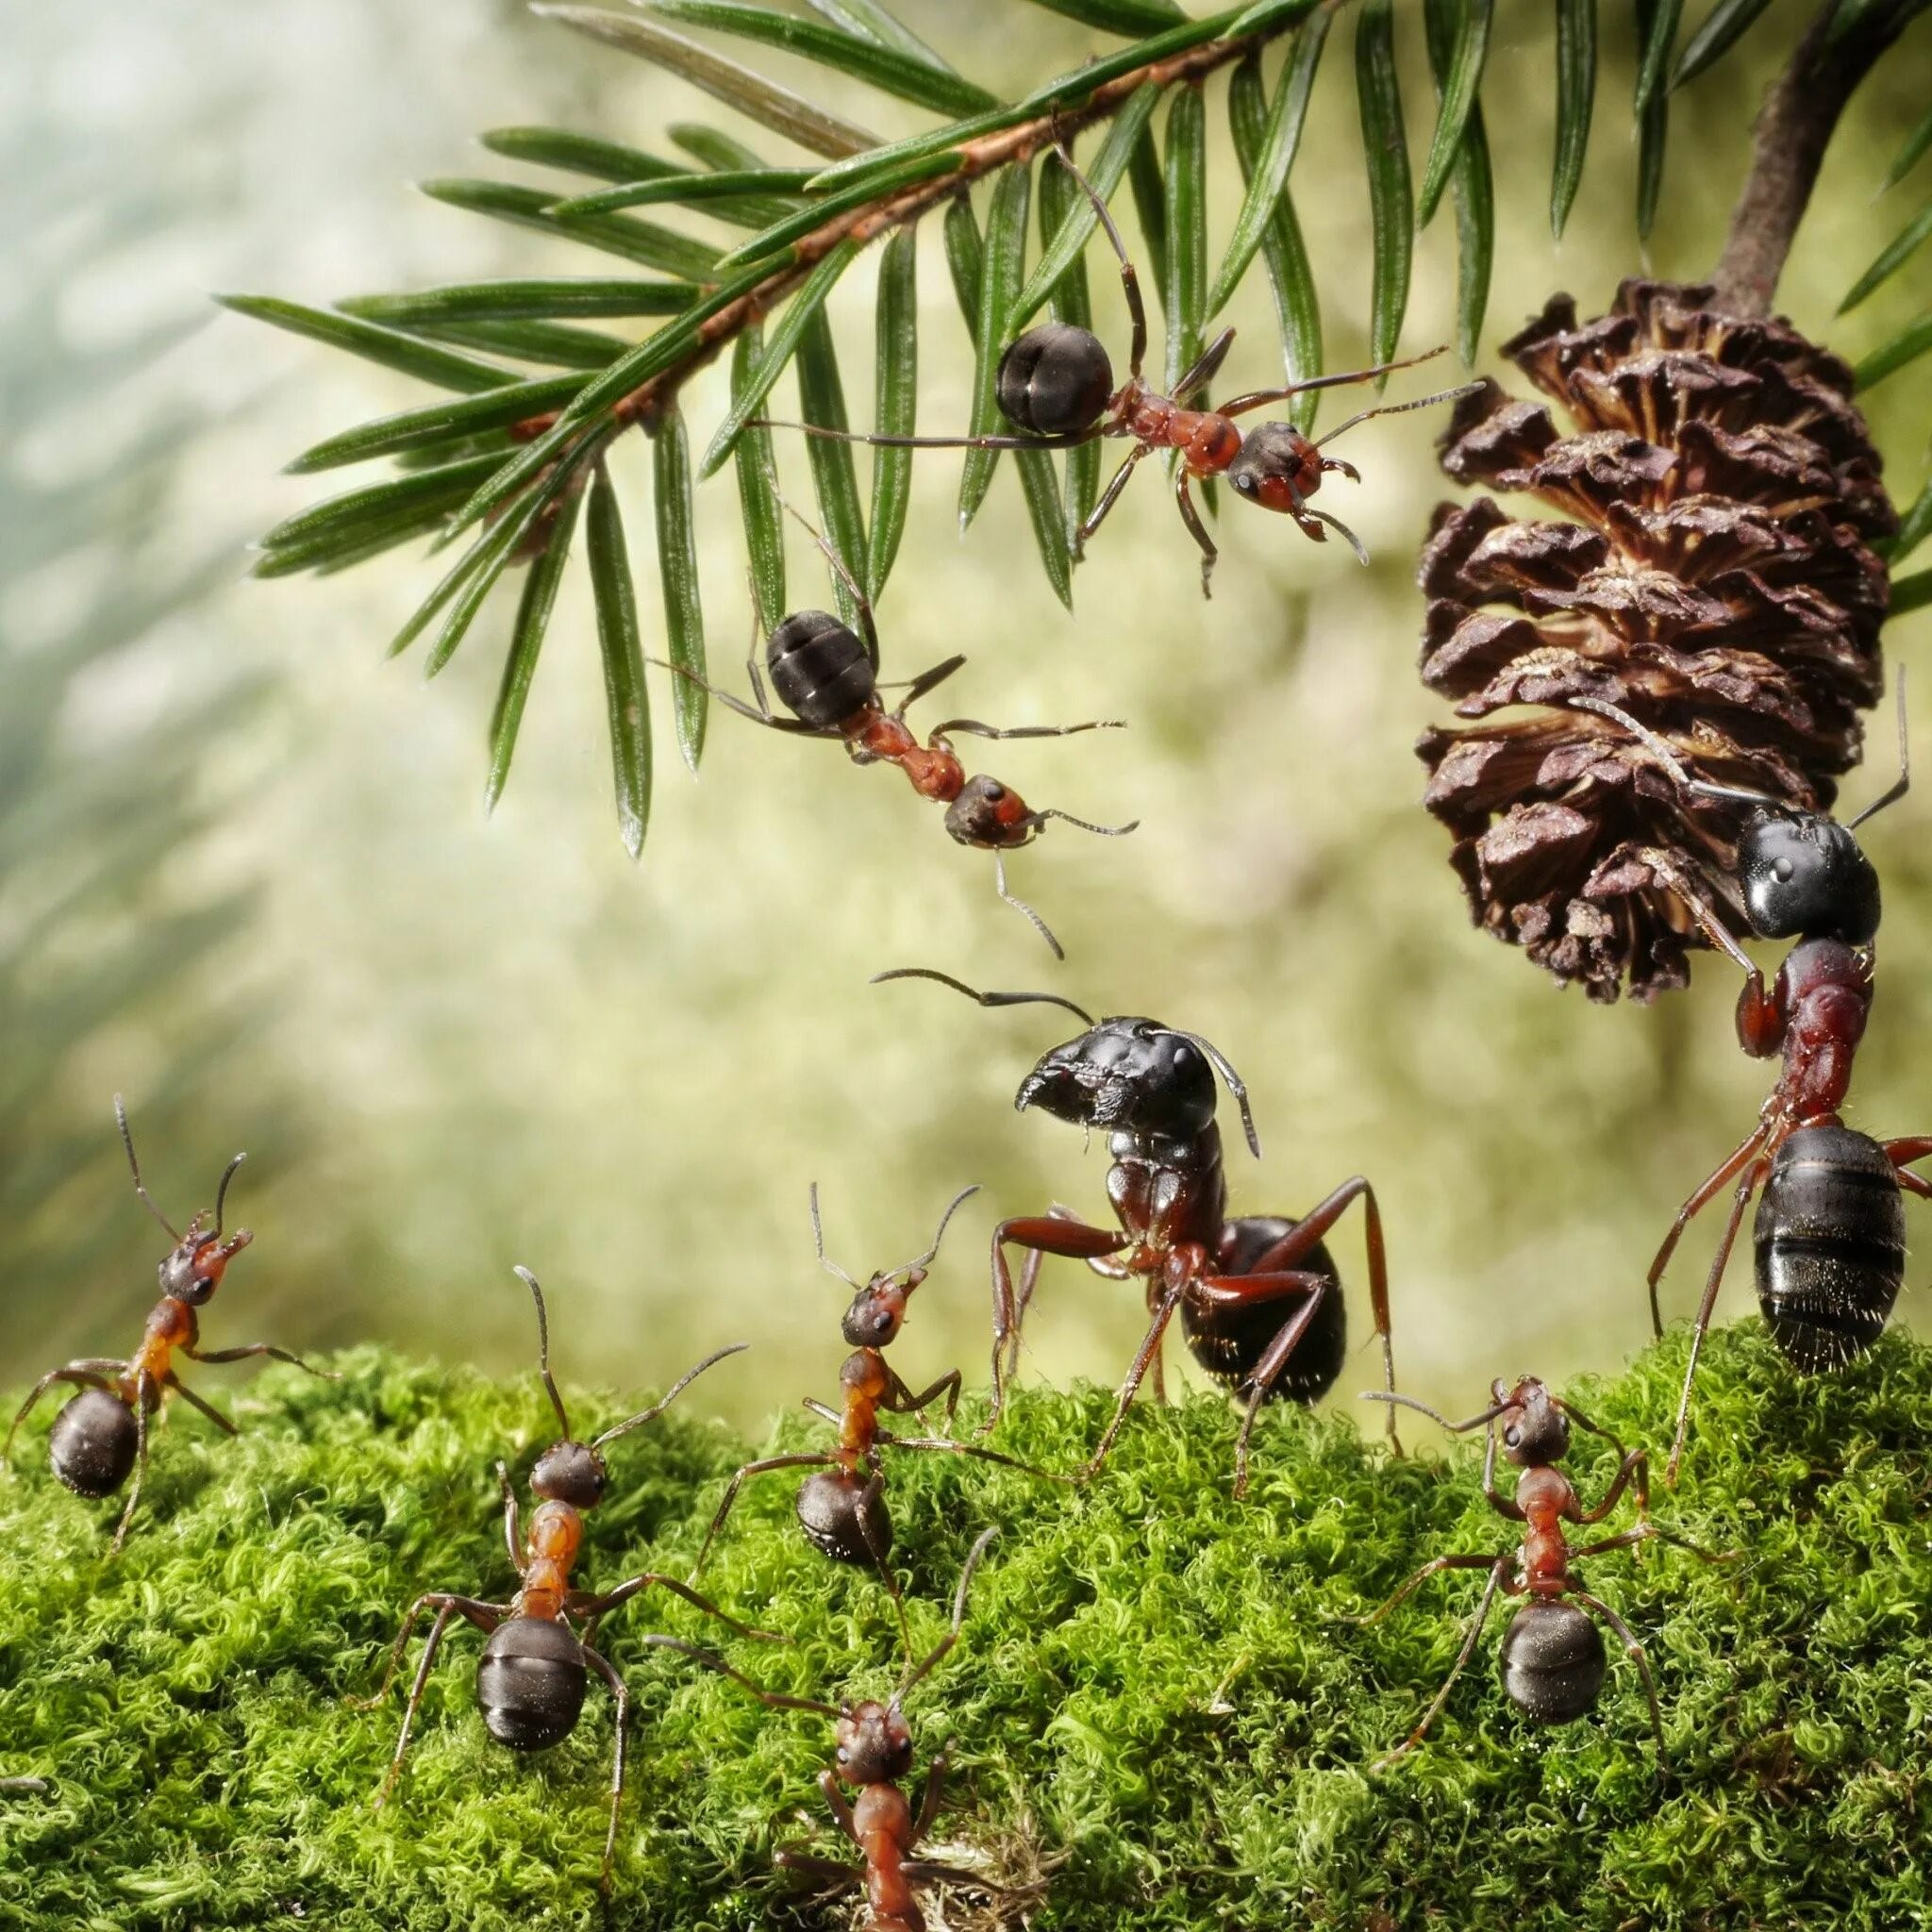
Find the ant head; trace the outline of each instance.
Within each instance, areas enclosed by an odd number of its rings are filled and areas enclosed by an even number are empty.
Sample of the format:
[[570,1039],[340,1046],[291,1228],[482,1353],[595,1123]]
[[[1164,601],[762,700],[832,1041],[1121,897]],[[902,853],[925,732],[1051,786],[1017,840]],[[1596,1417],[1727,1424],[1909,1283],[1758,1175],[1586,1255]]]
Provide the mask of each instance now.
[[1086,1033],[1046,1054],[1021,1086],[1014,1104],[1021,1111],[1034,1105],[1071,1124],[1181,1139],[1197,1138],[1213,1123],[1218,1098],[1213,1075],[1218,1069],[1240,1103],[1251,1147],[1259,1154],[1243,1085],[1222,1055],[1199,1036],[1168,1028],[1145,1017],[1107,1018]]
[[1492,1391],[1496,1407],[1494,1421],[1500,1426],[1502,1446],[1507,1460],[1520,1467],[1545,1467],[1560,1460],[1570,1447],[1570,1424],[1562,1407],[1538,1377],[1523,1377],[1510,1389],[1498,1380]]
[[532,1469],[529,1480],[532,1491],[541,1498],[561,1502],[580,1510],[593,1509],[601,1501],[608,1482],[608,1469],[596,1447],[563,1439],[545,1450]]
[[1268,422],[1250,429],[1226,475],[1231,487],[1245,499],[1276,512],[1292,513],[1319,487],[1324,467],[1315,444],[1288,423]]
[[219,1224],[209,1231],[206,1213],[194,1216],[178,1243],[161,1262],[158,1272],[161,1294],[192,1307],[208,1303],[220,1282],[228,1262],[253,1241],[251,1230],[240,1229],[224,1239]]
[[1874,938],[1880,922],[1881,901],[1877,873],[1860,848],[1851,826],[1818,813],[1759,809],[1748,823],[1738,843],[1738,867],[1750,925],[1758,937],[1772,941],[1796,937],[1835,939],[1851,945],[1865,945]]
[[805,724],[824,731],[837,728],[877,699],[876,675],[866,643],[838,618],[824,610],[807,609],[789,615],[771,632],[766,648],[767,669],[779,698]]
[[957,842],[983,849],[1010,849],[1024,844],[1039,828],[1039,822],[1019,793],[989,774],[969,777],[944,815],[945,829]]
[[858,1291],[841,1322],[842,1339],[854,1348],[879,1349],[890,1345],[897,1337],[905,1316],[908,1296],[926,1278],[924,1268],[911,1268],[900,1274],[874,1275],[870,1283]]
[[835,1758],[838,1776],[856,1788],[900,1780],[910,1771],[913,1756],[911,1733],[895,1698],[891,1704],[869,1701],[842,1707],[835,1722]]
[[1015,425],[1044,436],[1074,435],[1096,422],[1114,391],[1110,363],[1104,346],[1091,331],[1070,325],[1053,322],[1024,332],[1005,350],[996,375],[996,395],[1001,409]]

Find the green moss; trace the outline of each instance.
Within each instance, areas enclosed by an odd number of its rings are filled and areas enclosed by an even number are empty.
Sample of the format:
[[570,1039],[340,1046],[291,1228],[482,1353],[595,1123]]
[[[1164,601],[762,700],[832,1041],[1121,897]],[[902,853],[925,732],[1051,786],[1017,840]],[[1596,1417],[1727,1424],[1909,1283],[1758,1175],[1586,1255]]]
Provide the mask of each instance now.
[[[1500,1617],[1426,1746],[1386,1774],[1364,1768],[1411,1725],[1451,1661],[1481,1578],[1446,1576],[1373,1630],[1348,1623],[1431,1553],[1502,1547],[1506,1528],[1480,1501],[1473,1457],[1415,1419],[1416,1459],[1393,1465],[1341,1414],[1270,1416],[1249,1502],[1228,1498],[1231,1416],[1210,1399],[1137,1414],[1102,1482],[1079,1495],[941,1455],[900,1458],[893,1503],[918,1639],[936,1638],[965,1547],[987,1522],[1003,1528],[974,1589],[964,1643],[911,1701],[922,1761],[950,1735],[957,1767],[940,1833],[1014,1875],[1055,1864],[1041,1926],[1908,1926],[1932,1913],[1924,1864],[1932,1723],[1931,1352],[1895,1334],[1847,1374],[1796,1383],[1754,1325],[1714,1341],[1684,1489],[1656,1499],[1662,1524],[1746,1558],[1715,1571],[1675,1552],[1600,1559],[1591,1578],[1647,1643],[1664,1703],[1674,1777],[1657,1790],[1641,1687],[1620,1657],[1591,1719],[1539,1731],[1506,1705],[1493,1677]],[[398,1802],[371,1813],[401,1707],[356,1713],[404,1605],[423,1588],[507,1591],[491,1465],[503,1453],[526,1469],[547,1420],[529,1378],[510,1388],[359,1350],[338,1386],[275,1371],[236,1406],[246,1433],[229,1443],[177,1408],[159,1444],[142,1520],[119,1564],[103,1558],[109,1510],[71,1498],[45,1472],[41,1417],[0,1489],[0,1774],[50,1776],[53,1794],[0,1796],[0,1925],[466,1929],[593,1925],[610,1716],[595,1692],[575,1738],[532,1760],[491,1744],[472,1702],[476,1635],[459,1628],[428,1696]],[[846,1906],[789,1905],[768,1872],[774,1843],[800,1839],[829,1743],[823,1720],[768,1710],[634,1635],[726,1636],[672,1599],[632,1606],[605,1634],[637,1697],[634,1772],[620,1839],[615,1924],[689,1928],[851,1924]],[[834,1697],[894,1681],[898,1641],[876,1580],[818,1559],[794,1533],[784,1476],[750,1488],[707,1577],[721,1601],[796,1638],[791,1649],[730,1641],[727,1655],[774,1686]],[[584,1580],[688,1566],[723,1475],[745,1452],[721,1430],[676,1416],[615,1446],[613,1498],[591,1521]],[[1683,1357],[1679,1335],[1619,1377],[1574,1391],[1604,1424],[1634,1441],[1664,1436]],[[1108,1398],[1091,1390],[1023,1396],[1002,1441],[1014,1453],[1065,1465],[1093,1438]],[[1592,1496],[1611,1461],[1579,1446],[1574,1474]],[[584,1424],[616,1408],[580,1398]]]

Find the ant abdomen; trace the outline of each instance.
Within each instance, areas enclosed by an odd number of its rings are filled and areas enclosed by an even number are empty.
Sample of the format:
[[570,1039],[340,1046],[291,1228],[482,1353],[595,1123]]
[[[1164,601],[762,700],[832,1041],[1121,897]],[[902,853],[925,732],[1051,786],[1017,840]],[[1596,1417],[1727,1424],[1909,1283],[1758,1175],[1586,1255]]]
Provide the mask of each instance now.
[[1593,1708],[1606,1675],[1607,1662],[1603,1640],[1591,1616],[1573,1603],[1535,1599],[1524,1605],[1512,1618],[1500,1647],[1500,1677],[1507,1695],[1528,1716],[1539,1723],[1557,1724],[1576,1721]]
[[1110,362],[1102,342],[1089,330],[1054,322],[1027,331],[1013,341],[1003,356],[996,376],[996,396],[1002,411],[1019,427],[1046,436],[1073,435],[1088,428],[1101,416],[1114,390]]
[[536,1751],[556,1744],[571,1734],[581,1713],[587,1689],[587,1672],[581,1644],[563,1623],[518,1615],[502,1624],[490,1637],[480,1657],[476,1678],[477,1702],[489,1732],[500,1743],[520,1751]]
[[780,699],[805,724],[823,731],[838,728],[876,697],[876,675],[864,642],[835,616],[821,610],[803,610],[786,617],[771,634],[766,646],[766,667]]
[[50,1459],[56,1476],[70,1491],[96,1501],[117,1491],[127,1478],[137,1457],[139,1435],[136,1417],[130,1406],[107,1390],[92,1387],[82,1391],[61,1408],[49,1434]]
[[[1199,1306],[1191,1298],[1181,1301],[1180,1315],[1184,1337],[1193,1356],[1208,1374],[1231,1389],[1241,1391],[1284,1325],[1284,1303],[1263,1301],[1230,1307]],[[1321,1274],[1335,1284],[1335,1291],[1324,1293],[1307,1329],[1267,1391],[1267,1401],[1291,1400],[1309,1406],[1320,1399],[1337,1380],[1346,1356],[1346,1310],[1337,1271],[1325,1246],[1319,1243],[1294,1262],[1295,1271]],[[1236,1276],[1252,1271],[1256,1262],[1295,1228],[1297,1223],[1288,1218],[1253,1216],[1227,1222],[1212,1261],[1220,1272]]]
[[840,1562],[870,1566],[885,1561],[892,1543],[891,1526],[881,1491],[866,1478],[847,1470],[828,1469],[814,1474],[801,1484],[796,1499],[796,1514],[807,1538],[821,1554]]
[[1804,1374],[1835,1369],[1869,1351],[1882,1332],[1903,1282],[1906,1219],[1896,1170],[1885,1148],[1866,1135],[1840,1124],[1797,1127],[1779,1146],[1757,1211],[1754,1231],[1757,1285],[1761,1311],[1777,1347]]

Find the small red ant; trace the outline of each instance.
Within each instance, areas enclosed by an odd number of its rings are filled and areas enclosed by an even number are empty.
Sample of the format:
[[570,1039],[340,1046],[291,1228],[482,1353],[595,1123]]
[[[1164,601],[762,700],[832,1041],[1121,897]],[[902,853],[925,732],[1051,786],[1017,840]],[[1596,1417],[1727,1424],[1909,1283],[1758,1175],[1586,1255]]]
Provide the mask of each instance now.
[[[1533,1377],[1523,1377],[1512,1388],[1496,1379],[1491,1407],[1465,1422],[1454,1423],[1414,1398],[1377,1390],[1362,1397],[1416,1409],[1456,1434],[1483,1426],[1487,1434],[1482,1493],[1499,1515],[1526,1525],[1520,1548],[1500,1553],[1442,1556],[1424,1563],[1382,1607],[1357,1621],[1365,1627],[1382,1620],[1430,1576],[1448,1569],[1486,1569],[1490,1576],[1460,1651],[1440,1690],[1410,1735],[1370,1768],[1381,1771],[1421,1743],[1474,1650],[1497,1592],[1527,1598],[1507,1625],[1500,1654],[1505,1693],[1532,1720],[1557,1725],[1577,1720],[1593,1708],[1606,1675],[1606,1655],[1595,1619],[1610,1626],[1640,1671],[1649,1706],[1661,1775],[1666,1747],[1656,1686],[1643,1646],[1613,1609],[1583,1590],[1576,1561],[1656,1540],[1686,1550],[1707,1562],[1730,1561],[1737,1553],[1711,1553],[1653,1524],[1648,1514],[1646,1452],[1630,1449]],[[1572,1423],[1608,1441],[1620,1457],[1618,1472],[1601,1501],[1586,1512],[1559,1462],[1570,1447]],[[1595,1524],[1608,1515],[1628,1487],[1633,1492],[1639,1519],[1631,1529],[1575,1549],[1569,1544],[1562,1524]],[[1505,1457],[1522,1471],[1513,1500],[1501,1496],[1494,1484],[1499,1423]]]
[[788,616],[771,632],[765,645],[766,670],[791,718],[774,715],[758,668],[756,640],[745,664],[754,705],[708,683],[684,667],[656,661],[702,687],[738,714],[774,731],[841,741],[856,765],[884,762],[901,768],[920,796],[946,806],[944,827],[955,842],[993,853],[997,894],[1028,920],[1058,958],[1065,958],[1060,943],[1038,913],[1008,889],[1004,854],[1029,844],[1055,819],[1101,836],[1122,837],[1137,829],[1139,821],[1112,826],[1095,824],[1057,808],[1032,809],[1015,790],[988,774],[968,776],[948,734],[964,733],[992,740],[1045,738],[1123,727],[1123,720],[1102,720],[1059,726],[996,727],[971,718],[951,718],[933,727],[923,746],[904,718],[908,708],[964,666],[966,657],[958,654],[911,679],[896,708],[885,709],[876,675],[881,649],[872,605],[821,533],[787,502],[786,507],[816,541],[856,606],[863,639],[828,611],[804,608]]
[[266,1341],[208,1353],[200,1351],[197,1309],[211,1298],[229,1262],[254,1240],[245,1227],[224,1238],[225,1194],[246,1154],[238,1153],[221,1174],[210,1230],[208,1212],[200,1210],[179,1233],[154,1204],[142,1182],[121,1094],[114,1095],[114,1110],[139,1200],[176,1244],[158,1268],[162,1298],[149,1314],[140,1350],[131,1358],[80,1358],[48,1372],[36,1382],[13,1421],[0,1454],[0,1466],[9,1457],[14,1435],[50,1386],[59,1380],[81,1386],[57,1415],[48,1441],[55,1475],[75,1494],[95,1501],[115,1492],[134,1471],[134,1479],[110,1545],[110,1554],[119,1555],[135,1512],[149,1455],[148,1421],[168,1391],[176,1392],[229,1437],[238,1433],[235,1424],[181,1382],[170,1363],[176,1349],[190,1359],[214,1365],[264,1356],[287,1362],[326,1380],[340,1377]]
[[[514,1269],[532,1293],[538,1319],[541,1378],[558,1421],[560,1437],[537,1458],[528,1481],[540,1502],[525,1535],[507,1467],[497,1462],[507,1550],[521,1584],[509,1604],[496,1604],[444,1592],[425,1592],[411,1604],[391,1651],[382,1682],[372,1697],[347,1699],[354,1708],[373,1709],[385,1701],[417,1621],[425,1607],[436,1613],[409,1694],[391,1762],[375,1804],[379,1809],[398,1782],[418,1709],[450,1619],[459,1615],[487,1634],[475,1682],[477,1702],[490,1736],[513,1750],[528,1752],[555,1745],[575,1730],[591,1670],[605,1682],[615,1705],[615,1738],[609,1816],[603,1857],[601,1889],[608,1892],[626,1765],[629,1691],[618,1671],[594,1646],[599,1623],[606,1614],[652,1586],[662,1587],[746,1638],[781,1642],[784,1639],[742,1624],[676,1578],[644,1572],[601,1594],[571,1587],[571,1572],[582,1541],[584,1515],[602,1501],[609,1479],[603,1446],[659,1416],[684,1389],[716,1363],[749,1347],[741,1342],[718,1350],[686,1372],[658,1402],[581,1444],[572,1437],[563,1401],[548,1364],[547,1314],[540,1283],[527,1268]],[[645,1632],[637,1641],[673,1651],[756,1690],[756,1687],[710,1653],[673,1636]]]
[[1300,394],[1373,379],[1444,354],[1444,345],[1414,358],[1243,394],[1214,409],[1185,408],[1215,376],[1235,341],[1235,328],[1224,328],[1176,383],[1173,397],[1154,392],[1141,379],[1149,330],[1136,271],[1106,204],[1063,146],[1056,156],[1090,199],[1118,258],[1131,329],[1128,381],[1116,389],[1107,350],[1090,330],[1060,323],[1041,325],[1017,337],[1003,355],[994,384],[999,407],[1021,434],[952,437],[878,436],[758,418],[751,426],[791,427],[820,438],[905,448],[1068,449],[1103,438],[1128,438],[1135,443],[1076,534],[1076,558],[1120,497],[1138,463],[1156,451],[1178,452],[1174,489],[1182,520],[1202,553],[1202,590],[1207,597],[1218,552],[1191,499],[1189,484],[1225,473],[1238,495],[1265,508],[1288,514],[1311,541],[1325,541],[1324,525],[1338,530],[1365,567],[1370,559],[1358,538],[1340,520],[1307,504],[1328,471],[1361,480],[1352,464],[1321,455],[1322,447],[1367,419],[1461,398],[1482,388],[1475,382],[1404,403],[1380,405],[1358,412],[1313,441],[1286,422],[1267,422],[1244,437],[1233,418]]

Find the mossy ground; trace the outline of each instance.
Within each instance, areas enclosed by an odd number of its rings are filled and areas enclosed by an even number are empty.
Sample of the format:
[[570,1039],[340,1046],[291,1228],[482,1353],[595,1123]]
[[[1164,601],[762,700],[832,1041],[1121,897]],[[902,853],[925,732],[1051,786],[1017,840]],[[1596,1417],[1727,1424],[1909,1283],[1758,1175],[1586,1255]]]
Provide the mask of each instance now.
[[[1932,1352],[1897,1335],[1843,1375],[1798,1383],[1754,1325],[1715,1339],[1683,1489],[1656,1498],[1659,1522],[1744,1558],[1711,1570],[1674,1551],[1600,1559],[1591,1580],[1646,1642],[1664,1703],[1673,1776],[1658,1790],[1640,1684],[1617,1656],[1597,1713],[1564,1730],[1537,1730],[1505,1704],[1493,1675],[1499,1617],[1427,1745],[1386,1774],[1365,1767],[1409,1727],[1449,1666],[1481,1579],[1445,1576],[1373,1630],[1350,1624],[1431,1553],[1501,1548],[1507,1530],[1480,1501],[1473,1456],[1413,1418],[1414,1460],[1392,1465],[1346,1413],[1270,1417],[1249,1502],[1229,1499],[1230,1413],[1211,1399],[1138,1412],[1103,1480],[1078,1495],[951,1457],[902,1457],[892,1496],[917,1638],[935,1639],[966,1546],[988,1522],[1003,1527],[974,1590],[964,1642],[910,1702],[922,1762],[950,1736],[957,1766],[939,1836],[1013,1876],[1053,1866],[1039,1926],[1907,1926],[1932,1923],[1924,1857],[1932,1798]],[[592,1925],[611,1722],[594,1689],[576,1737],[544,1757],[519,1759],[489,1740],[472,1701],[477,1636],[459,1627],[427,1698],[399,1801],[371,1813],[401,1707],[356,1713],[407,1601],[427,1587],[501,1597],[509,1588],[491,1467],[500,1454],[525,1470],[547,1422],[530,1378],[508,1388],[362,1349],[335,1386],[275,1370],[233,1406],[245,1434],[230,1443],[177,1407],[159,1442],[142,1519],[120,1562],[105,1560],[108,1511],[63,1492],[46,1473],[42,1415],[0,1487],[0,1774],[43,1774],[53,1794],[0,1798],[0,1925],[137,1928],[325,1925],[341,1932]],[[675,1600],[644,1601],[612,1620],[607,1647],[636,1692],[635,1752],[609,1922],[624,1927],[848,1926],[849,1907],[792,1901],[769,1872],[773,1845],[808,1836],[834,1857],[812,1782],[830,1748],[822,1719],[773,1711],[634,1638],[643,1629],[727,1638]],[[773,1685],[828,1697],[887,1689],[900,1666],[892,1618],[875,1580],[819,1559],[795,1534],[785,1476],[749,1490],[706,1579],[720,1601],[795,1638],[789,1649],[729,1641],[725,1654]],[[614,1448],[612,1497],[593,1519],[580,1574],[602,1585],[646,1567],[683,1572],[741,1443],[676,1414]],[[1683,1357],[1678,1335],[1618,1377],[1570,1391],[1629,1441],[1663,1439]],[[1064,1466],[1092,1439],[1108,1399],[1097,1390],[1023,1395],[1002,1440],[1012,1452]],[[1573,1468],[1588,1497],[1607,1479],[1610,1456],[1580,1445]],[[617,1410],[580,1397],[580,1427]]]

